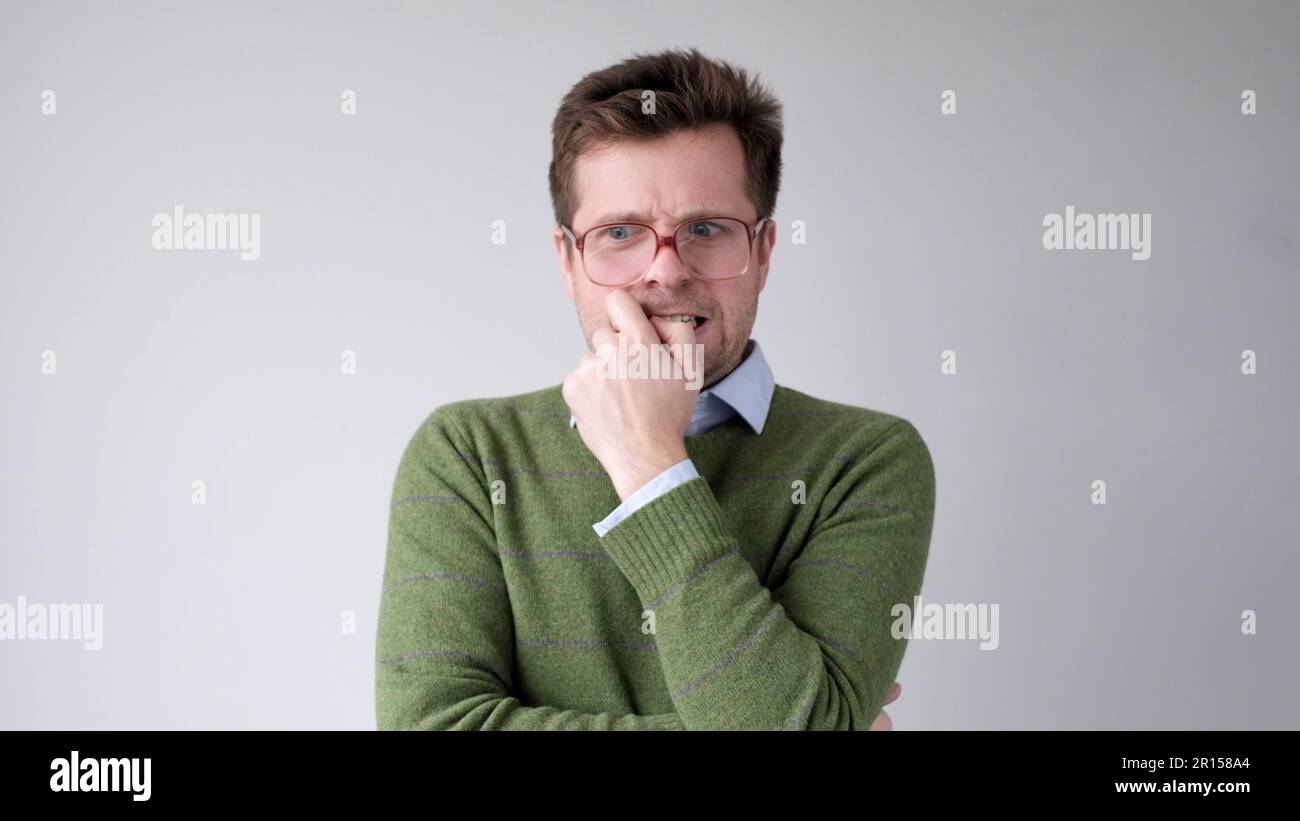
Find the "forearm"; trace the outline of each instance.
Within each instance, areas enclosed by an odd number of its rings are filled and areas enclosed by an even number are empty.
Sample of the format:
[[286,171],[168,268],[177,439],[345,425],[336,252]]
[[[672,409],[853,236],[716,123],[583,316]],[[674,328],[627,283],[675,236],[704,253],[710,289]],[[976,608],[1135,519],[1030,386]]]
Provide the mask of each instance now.
[[602,545],[637,592],[643,607],[655,612],[655,640],[671,698],[687,729],[867,729],[878,715],[902,662],[906,641],[891,632],[894,605],[919,594],[927,556],[934,495],[933,473],[927,449],[910,425],[899,424],[860,448],[835,483],[820,489],[824,513],[770,591],[741,553],[705,478],[679,485],[632,514],[602,538]]
[[[847,677],[836,675],[836,659],[826,659],[827,649],[842,664],[856,664],[851,653],[840,652],[801,630],[762,584],[725,530],[706,482],[696,479],[657,499],[603,538],[607,551],[637,591],[645,607],[656,614],[656,643],[675,708],[688,729],[772,729],[803,728],[811,720],[823,727],[868,726],[880,709],[890,674],[882,670],[877,678],[861,667]],[[813,718],[813,705],[822,705]]]
[[486,690],[483,684],[470,681],[458,683],[431,680],[427,675],[420,675],[417,661],[413,666],[402,669],[381,670],[377,695],[380,730],[549,730],[618,731],[684,730],[684,724],[675,713],[642,715],[608,712],[592,713],[546,706],[526,706],[517,698]]

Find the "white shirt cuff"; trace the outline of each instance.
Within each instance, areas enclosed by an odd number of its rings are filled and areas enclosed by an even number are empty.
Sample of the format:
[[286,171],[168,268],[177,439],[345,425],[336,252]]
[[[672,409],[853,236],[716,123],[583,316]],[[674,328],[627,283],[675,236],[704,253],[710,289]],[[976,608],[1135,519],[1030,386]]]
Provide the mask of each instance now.
[[667,469],[641,487],[625,500],[603,520],[592,526],[598,536],[602,537],[634,512],[656,498],[678,486],[700,476],[692,461],[688,458]]

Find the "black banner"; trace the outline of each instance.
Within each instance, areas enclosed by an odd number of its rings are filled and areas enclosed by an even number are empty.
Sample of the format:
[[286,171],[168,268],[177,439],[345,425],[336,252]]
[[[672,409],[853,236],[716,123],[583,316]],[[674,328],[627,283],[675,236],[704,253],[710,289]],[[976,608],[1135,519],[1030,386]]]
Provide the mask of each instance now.
[[1166,802],[1231,810],[1256,797],[1286,798],[1281,772],[1294,766],[1296,732],[1047,732],[695,733],[685,742],[682,733],[503,733],[253,732],[106,732],[11,732],[1,735],[0,780],[6,797],[46,807],[170,807],[235,808],[283,804],[300,809],[336,807],[340,801],[404,805],[414,799],[436,805],[480,795],[483,783],[500,785],[493,800],[509,797],[532,785],[543,791],[535,796],[622,789],[680,800],[675,784],[702,788],[716,777],[744,794],[796,797],[823,790],[846,795],[861,787],[867,795],[982,796],[1004,806],[1039,806],[1043,800],[1157,807]]

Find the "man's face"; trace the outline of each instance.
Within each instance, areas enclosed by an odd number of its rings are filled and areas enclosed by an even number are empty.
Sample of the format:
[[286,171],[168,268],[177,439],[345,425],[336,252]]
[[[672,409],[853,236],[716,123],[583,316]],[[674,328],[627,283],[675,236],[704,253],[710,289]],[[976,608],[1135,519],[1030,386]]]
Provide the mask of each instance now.
[[[699,215],[735,217],[752,226],[757,220],[755,207],[747,195],[743,147],[734,130],[724,124],[650,140],[621,141],[584,153],[575,164],[579,206],[570,224],[577,236],[596,225],[611,221],[607,215],[639,215],[634,221],[650,225],[667,237],[682,220]],[[705,387],[717,382],[740,363],[756,317],[758,296],[764,285],[776,230],[768,223],[750,247],[750,265],[745,275],[727,280],[706,281],[689,275],[673,247],[662,247],[643,279],[625,288],[649,315],[696,315],[706,319],[696,330],[696,343],[704,345]],[[593,284],[586,276],[579,254],[566,255],[564,233],[557,228],[554,240],[569,297],[574,300],[588,348],[593,350],[592,332],[609,323],[604,300],[614,288]]]

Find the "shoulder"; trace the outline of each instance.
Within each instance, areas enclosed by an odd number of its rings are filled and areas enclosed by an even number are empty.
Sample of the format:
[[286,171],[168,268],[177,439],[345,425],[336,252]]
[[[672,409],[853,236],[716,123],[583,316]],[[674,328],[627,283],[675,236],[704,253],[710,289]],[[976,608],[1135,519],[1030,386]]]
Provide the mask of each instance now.
[[527,433],[531,430],[553,428],[557,431],[567,430],[570,413],[561,393],[561,386],[557,384],[541,389],[513,395],[459,400],[440,405],[428,412],[416,433],[417,438],[421,433],[436,434],[466,443],[487,441]]
[[910,420],[900,415],[875,408],[852,405],[819,398],[782,385],[776,385],[769,414],[769,421],[782,435],[807,436],[855,444],[859,447],[870,449],[886,441],[911,440],[922,448],[926,446],[920,430]]
[[776,450],[827,467],[837,483],[869,494],[878,501],[888,499],[928,523],[933,519],[936,496],[936,471],[930,448],[918,427],[905,416],[875,408],[855,406],[821,399],[778,385],[769,416],[771,425],[763,431],[765,439],[770,429],[774,436]]
[[772,433],[773,449],[789,458],[815,459],[826,464],[833,464],[841,478],[851,481],[899,480],[924,496],[932,497],[935,489],[935,465],[929,445],[916,425],[904,416],[876,408],[857,406],[822,399],[779,385],[775,392],[763,438]]

